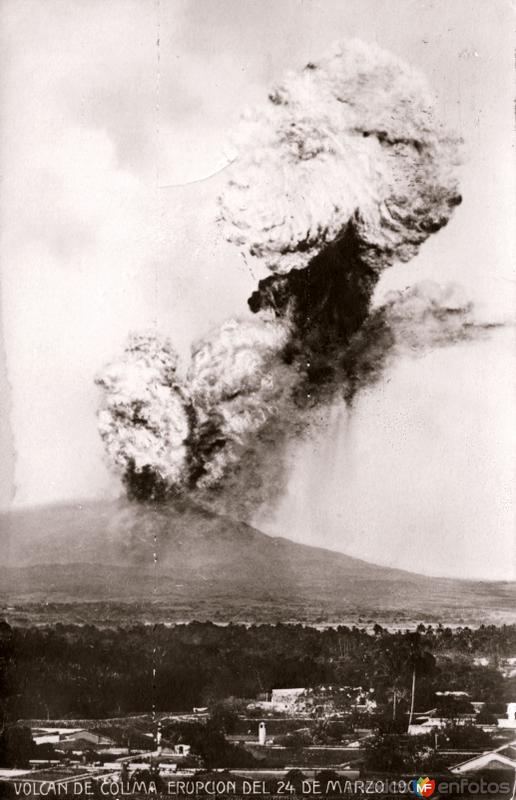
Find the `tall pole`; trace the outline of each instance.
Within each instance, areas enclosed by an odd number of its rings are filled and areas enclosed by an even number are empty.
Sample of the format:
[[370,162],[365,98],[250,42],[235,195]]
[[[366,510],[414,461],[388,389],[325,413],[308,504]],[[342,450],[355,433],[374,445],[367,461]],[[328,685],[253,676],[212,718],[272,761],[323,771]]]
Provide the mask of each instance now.
[[415,696],[416,670],[415,665],[413,668],[412,679],[411,703],[410,709],[409,720],[409,724],[408,722],[409,727],[411,726],[413,717],[414,710]]

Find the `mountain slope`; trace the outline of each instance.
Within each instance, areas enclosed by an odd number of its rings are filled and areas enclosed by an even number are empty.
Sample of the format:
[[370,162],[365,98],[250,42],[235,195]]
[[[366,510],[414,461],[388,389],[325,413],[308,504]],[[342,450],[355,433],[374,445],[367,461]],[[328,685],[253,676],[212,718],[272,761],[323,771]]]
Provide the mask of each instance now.
[[[384,620],[455,620],[480,621],[509,619],[516,605],[516,585],[505,583],[479,583],[430,578],[371,564],[345,555],[268,536],[251,527],[184,502],[180,508],[139,506],[122,502],[55,506],[0,515],[0,600],[14,608],[9,615],[25,613],[40,620],[60,618],[96,621],[118,618],[171,621],[183,618],[252,621],[296,620],[325,622],[358,619],[358,615]],[[46,604],[38,609],[33,604]]]

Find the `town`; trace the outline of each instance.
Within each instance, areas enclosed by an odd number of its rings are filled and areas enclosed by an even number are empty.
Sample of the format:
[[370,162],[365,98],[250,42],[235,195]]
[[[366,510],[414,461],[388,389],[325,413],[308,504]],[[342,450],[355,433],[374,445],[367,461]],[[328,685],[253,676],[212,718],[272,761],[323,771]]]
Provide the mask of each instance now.
[[[33,633],[3,626],[4,675],[10,692],[3,709],[4,723],[0,738],[0,779],[9,796],[140,796],[153,795],[175,796],[317,794],[352,794],[355,781],[411,778],[425,773],[451,780],[495,780],[512,792],[516,767],[516,655],[514,627],[448,631],[430,628],[393,634],[379,627],[372,634],[355,628],[319,632],[294,626],[299,647],[310,636],[312,649],[327,666],[327,675],[358,676],[360,669],[368,681],[314,683],[301,686],[265,686],[259,659],[255,659],[255,695],[233,692],[199,689],[199,705],[168,711],[153,705],[155,709],[81,718],[72,715],[75,700],[70,698],[68,711],[56,720],[51,703],[62,703],[48,683],[40,687],[40,707],[47,709],[46,717],[24,716],[13,712],[27,710],[20,682],[20,645],[13,649],[13,637],[23,637],[26,646]],[[232,638],[243,664],[247,663],[246,650],[255,646],[254,636],[269,635],[269,651],[261,655],[286,663],[286,651],[279,648],[293,633],[288,626],[258,626],[256,631],[195,624],[160,632],[163,639],[172,638],[176,647],[175,662],[181,664],[180,641],[196,642],[196,662],[205,667],[216,640],[220,655]],[[120,647],[120,637],[139,637],[142,652],[145,629],[126,631],[69,630],[62,628],[60,646],[76,637],[96,637],[98,659],[104,637]],[[66,680],[56,674],[54,678],[66,693]],[[62,649],[61,667],[66,674],[66,651]],[[156,680],[152,689],[159,700]],[[40,647],[43,633],[37,632]],[[81,689],[91,694],[91,686]]]

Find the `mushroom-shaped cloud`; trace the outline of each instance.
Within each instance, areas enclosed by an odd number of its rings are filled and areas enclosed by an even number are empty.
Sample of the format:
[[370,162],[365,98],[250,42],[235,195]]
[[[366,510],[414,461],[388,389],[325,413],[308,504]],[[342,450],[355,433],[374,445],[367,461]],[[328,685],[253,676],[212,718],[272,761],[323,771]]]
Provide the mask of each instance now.
[[352,225],[362,260],[378,269],[412,258],[426,237],[447,223],[453,208],[460,201],[454,169],[457,159],[456,140],[443,130],[435,118],[432,98],[423,78],[400,60],[377,47],[353,40],[338,45],[329,56],[307,65],[301,72],[292,72],[270,93],[268,105],[247,114],[238,137],[239,156],[232,170],[231,181],[222,199],[221,214],[228,238],[252,255],[262,259],[270,270],[281,273],[305,267],[325,246],[339,241]]

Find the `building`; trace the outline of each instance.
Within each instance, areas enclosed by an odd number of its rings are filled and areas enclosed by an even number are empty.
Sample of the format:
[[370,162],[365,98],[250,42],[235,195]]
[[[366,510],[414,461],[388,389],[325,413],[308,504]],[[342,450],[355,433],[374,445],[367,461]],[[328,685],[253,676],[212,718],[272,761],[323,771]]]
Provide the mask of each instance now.
[[[91,749],[106,746],[106,747],[113,746],[115,743],[111,738],[101,734],[80,728],[35,728],[31,730],[32,737],[36,745],[48,743],[54,745],[58,750],[83,749]],[[72,747],[76,742],[77,748]]]
[[[414,723],[409,726],[408,731],[408,735],[416,735],[428,733],[434,730],[445,728],[451,722],[450,718],[437,716],[437,709],[432,709],[426,712],[414,714]],[[475,722],[475,714],[462,714],[454,717],[453,722],[457,725],[465,725]]]
[[498,727],[506,729],[512,729],[516,730],[516,702],[511,703],[507,704],[507,718],[502,718],[498,719]]
[[511,743],[502,746],[495,750],[482,753],[451,767],[450,771],[455,774],[472,774],[487,771],[509,771],[513,776],[516,771],[516,740]]
[[408,730],[408,735],[415,735],[426,734],[434,730],[442,728],[450,721],[437,716],[437,709],[435,708],[426,712],[415,714],[413,724],[409,725]]
[[374,710],[377,704],[373,697],[374,690],[361,687],[323,685],[314,687],[306,688],[276,689],[272,691],[270,703],[262,702],[255,704],[264,710],[269,709],[278,712],[294,714],[304,714],[308,713],[316,716],[333,715],[343,711],[355,709],[360,712],[369,712]]
[[54,744],[58,743],[61,739],[65,739],[81,732],[82,728],[66,728],[44,727],[39,727],[37,728],[32,728],[31,731],[32,737],[36,745],[44,744],[47,743]]
[[173,755],[185,757],[190,755],[191,747],[189,744],[180,743],[173,745]]
[[516,656],[500,659],[499,665],[499,669],[504,678],[511,678],[516,676]]
[[290,688],[288,689],[273,689],[271,696],[271,707],[273,711],[280,712],[291,713],[295,711],[304,711],[306,705],[303,701],[306,697],[306,688]]
[[80,753],[108,748],[116,744],[111,738],[100,734],[86,730],[81,730],[68,736],[61,737],[59,741],[54,744],[54,748],[59,751],[67,753],[82,754]]

